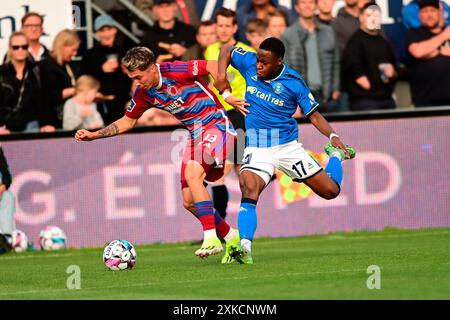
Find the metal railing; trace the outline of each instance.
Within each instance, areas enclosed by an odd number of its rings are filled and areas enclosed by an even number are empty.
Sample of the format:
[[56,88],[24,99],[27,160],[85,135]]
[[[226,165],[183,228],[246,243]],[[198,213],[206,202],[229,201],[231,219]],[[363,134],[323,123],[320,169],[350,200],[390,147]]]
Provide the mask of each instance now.
[[[105,10],[91,0],[77,0],[77,2],[84,2],[85,6],[85,14],[86,22],[85,26],[78,27],[77,30],[86,32],[87,39],[86,40],[87,47],[90,48],[94,45],[94,39],[98,39],[97,38],[93,29],[93,12],[103,15],[104,14],[109,14]],[[128,0],[112,0],[110,1],[118,3],[121,5],[143,22],[150,27],[154,25],[154,21],[144,13]],[[134,42],[138,44],[141,40],[137,37],[124,26],[113,18],[119,31]]]

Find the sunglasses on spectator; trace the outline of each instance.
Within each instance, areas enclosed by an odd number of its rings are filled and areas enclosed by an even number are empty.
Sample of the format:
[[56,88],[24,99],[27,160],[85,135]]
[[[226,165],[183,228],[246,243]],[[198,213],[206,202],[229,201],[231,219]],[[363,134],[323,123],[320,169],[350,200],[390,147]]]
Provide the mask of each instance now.
[[28,44],[24,45],[13,45],[11,46],[13,50],[18,50],[20,48],[24,50],[27,50],[29,46]]

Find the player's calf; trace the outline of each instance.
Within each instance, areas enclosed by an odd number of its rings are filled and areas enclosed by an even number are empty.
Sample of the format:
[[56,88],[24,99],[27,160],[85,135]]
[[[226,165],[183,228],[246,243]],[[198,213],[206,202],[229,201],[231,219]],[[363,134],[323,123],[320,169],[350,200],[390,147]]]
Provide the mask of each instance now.
[[265,186],[265,181],[255,174],[247,170],[242,170],[239,177],[239,182],[242,195],[242,198],[255,199],[256,202],[259,198],[259,194],[260,195]]

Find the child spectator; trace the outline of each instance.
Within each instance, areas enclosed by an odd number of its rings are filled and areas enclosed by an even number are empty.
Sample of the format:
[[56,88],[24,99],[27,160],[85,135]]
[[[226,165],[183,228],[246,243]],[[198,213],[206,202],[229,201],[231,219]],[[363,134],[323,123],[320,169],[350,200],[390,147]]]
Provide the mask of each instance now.
[[63,122],[63,129],[67,130],[84,129],[90,129],[88,130],[98,129],[105,126],[100,114],[97,110],[95,102],[94,102],[101,84],[94,78],[90,76],[84,75],[77,80],[75,88],[75,93],[74,97],[66,101],[64,105]]
[[246,31],[246,37],[249,42],[251,47],[255,50],[257,51],[259,47],[259,46],[267,37],[267,24],[264,20],[260,19],[257,18],[252,20],[247,24]]

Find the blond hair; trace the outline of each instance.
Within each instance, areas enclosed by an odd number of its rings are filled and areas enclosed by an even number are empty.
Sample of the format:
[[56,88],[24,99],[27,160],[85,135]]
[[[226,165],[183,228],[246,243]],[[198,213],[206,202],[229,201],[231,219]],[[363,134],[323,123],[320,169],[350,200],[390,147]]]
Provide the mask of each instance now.
[[62,48],[69,46],[82,43],[76,31],[67,29],[64,29],[58,33],[55,37],[53,41],[52,49],[50,53],[51,57],[55,59],[59,65],[63,65],[65,63],[62,59]]
[[153,52],[149,48],[143,47],[134,47],[128,51],[122,60],[122,63],[126,69],[130,72],[136,71],[137,70],[141,71],[145,71],[149,66],[155,63],[155,56]]
[[75,94],[78,94],[82,92],[86,92],[88,90],[94,89],[98,90],[100,87],[100,83],[98,80],[91,76],[87,75],[81,75],[77,80],[75,86]]
[[[11,51],[12,39],[16,37],[24,37],[26,40],[27,44],[29,44],[29,42],[26,36],[23,32],[19,31],[15,31],[17,32],[12,33],[9,38],[9,44],[8,42],[9,48],[8,52],[7,50],[6,58],[5,62],[7,63],[11,61]],[[28,54],[29,56],[29,53]]]

